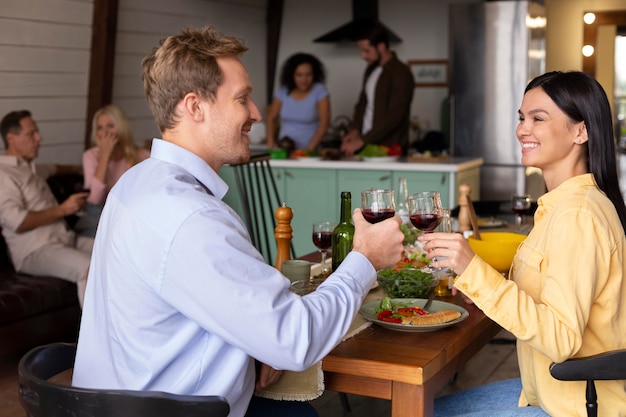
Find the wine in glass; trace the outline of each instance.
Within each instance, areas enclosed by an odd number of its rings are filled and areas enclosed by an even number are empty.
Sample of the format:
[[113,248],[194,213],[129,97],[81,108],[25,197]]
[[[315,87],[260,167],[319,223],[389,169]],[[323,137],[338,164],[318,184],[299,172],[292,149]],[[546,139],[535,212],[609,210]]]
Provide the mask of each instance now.
[[439,192],[431,191],[427,192],[422,192],[410,195],[408,200],[409,204],[409,216],[412,223],[417,229],[421,230],[425,233],[431,233],[438,227],[441,222],[443,214],[443,210]]
[[370,223],[376,223],[392,217],[395,215],[394,191],[387,189],[370,189],[361,192],[361,206],[364,218]]
[[512,210],[516,213],[516,231],[520,232],[524,223],[524,216],[530,212],[531,204],[531,200],[530,195],[513,195],[511,199]]
[[[422,192],[410,195],[408,199],[409,211],[409,217],[413,225],[424,233],[432,233],[438,227],[442,220],[443,216],[443,209],[439,192],[432,191]],[[431,272],[438,269],[429,266],[424,268]]]
[[327,274],[329,270],[326,265],[327,251],[332,247],[332,236],[336,223],[328,221],[321,222],[314,222],[313,224],[312,239],[314,244],[318,249],[321,254],[322,273]]

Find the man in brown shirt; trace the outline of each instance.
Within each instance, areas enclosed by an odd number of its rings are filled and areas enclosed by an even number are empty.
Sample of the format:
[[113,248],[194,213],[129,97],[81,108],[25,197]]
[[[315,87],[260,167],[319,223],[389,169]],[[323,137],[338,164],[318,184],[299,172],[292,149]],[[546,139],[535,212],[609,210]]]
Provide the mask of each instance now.
[[389,49],[388,35],[383,27],[377,24],[361,33],[357,44],[361,52],[361,56],[368,64],[364,77],[362,90],[355,108],[351,129],[344,137],[342,141],[341,150],[348,156],[355,154],[367,144],[373,144],[389,146],[399,144],[404,151],[408,145],[408,140],[410,109],[414,88],[414,78],[408,66],[397,58],[394,52]]

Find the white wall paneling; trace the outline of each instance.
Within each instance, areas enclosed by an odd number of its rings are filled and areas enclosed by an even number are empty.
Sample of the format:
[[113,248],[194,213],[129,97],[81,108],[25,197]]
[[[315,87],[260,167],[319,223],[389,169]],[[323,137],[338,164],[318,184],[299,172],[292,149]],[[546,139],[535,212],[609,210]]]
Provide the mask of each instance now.
[[79,164],[83,146],[91,36],[92,0],[3,0],[0,12],[0,117],[13,110],[27,109],[31,110],[43,137],[39,160],[43,161]]
[[119,105],[128,115],[133,126],[136,142],[141,145],[145,139],[159,136],[159,132],[145,100],[141,78],[141,60],[153,47],[158,46],[160,39],[170,35],[180,33],[185,27],[200,27],[211,24],[224,33],[241,37],[250,49],[244,56],[243,60],[247,67],[254,87],[253,98],[257,103],[265,97],[265,48],[266,29],[265,24],[266,0],[244,1],[180,0],[176,2],[165,0],[156,0],[149,2],[141,0],[120,0],[114,76],[113,102]]

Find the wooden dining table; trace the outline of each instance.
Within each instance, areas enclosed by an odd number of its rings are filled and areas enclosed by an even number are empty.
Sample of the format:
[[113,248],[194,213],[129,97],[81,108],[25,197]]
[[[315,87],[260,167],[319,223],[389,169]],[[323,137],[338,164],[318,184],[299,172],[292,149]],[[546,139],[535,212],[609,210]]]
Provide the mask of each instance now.
[[[445,328],[428,332],[406,332],[388,329],[374,324],[350,338],[342,342],[329,354],[322,361],[325,389],[390,400],[392,417],[428,417],[433,415],[434,399],[439,390],[446,385],[465,364],[500,331],[501,327],[486,316],[475,305],[466,304],[458,293],[456,297],[439,297],[435,299],[460,305],[468,311],[469,315],[465,320]],[[302,258],[318,261],[314,253]]]

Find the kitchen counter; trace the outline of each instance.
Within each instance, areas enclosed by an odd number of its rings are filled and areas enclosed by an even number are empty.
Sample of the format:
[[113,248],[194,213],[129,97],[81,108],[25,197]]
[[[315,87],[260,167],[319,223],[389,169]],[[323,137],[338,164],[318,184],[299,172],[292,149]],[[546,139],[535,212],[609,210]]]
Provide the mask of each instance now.
[[271,159],[270,166],[278,168],[307,168],[330,169],[371,170],[378,170],[428,172],[445,172],[454,173],[481,166],[483,163],[483,158],[465,158],[458,157],[439,162],[419,162],[407,161],[406,158],[401,158],[395,161],[377,161],[321,160],[313,158],[287,159]]

